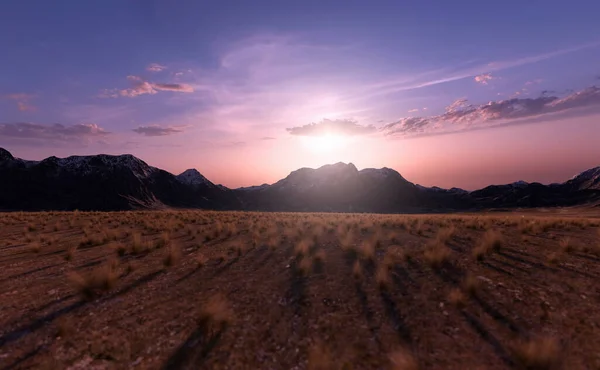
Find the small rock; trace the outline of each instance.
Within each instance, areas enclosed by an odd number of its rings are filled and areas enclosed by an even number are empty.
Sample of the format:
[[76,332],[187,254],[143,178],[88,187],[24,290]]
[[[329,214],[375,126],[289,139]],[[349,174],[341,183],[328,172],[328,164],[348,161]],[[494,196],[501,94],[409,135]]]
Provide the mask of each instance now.
[[493,281],[490,279],[486,277],[482,276],[477,276],[478,279],[486,282],[490,284],[493,284]]
[[439,307],[443,309],[444,307],[444,303],[442,302],[440,302]]
[[136,366],[141,362],[143,358],[142,357],[138,357],[131,365],[132,366]]

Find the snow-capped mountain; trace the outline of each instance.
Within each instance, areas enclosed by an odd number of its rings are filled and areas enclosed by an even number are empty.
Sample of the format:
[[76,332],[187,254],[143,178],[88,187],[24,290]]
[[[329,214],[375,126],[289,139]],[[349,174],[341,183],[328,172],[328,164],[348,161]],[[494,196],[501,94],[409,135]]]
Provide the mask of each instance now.
[[[239,203],[233,192],[216,187],[198,173],[189,172],[182,180],[163,170],[150,166],[143,161],[131,155],[111,155],[73,156],[66,158],[49,157],[41,161],[28,161],[13,157],[8,151],[0,148],[0,179],[5,180],[0,182],[0,209],[52,209],[115,210],[143,207],[195,207],[216,209],[231,208],[239,208]],[[195,184],[201,181],[208,186],[199,186]]]
[[389,168],[359,170],[351,163],[338,163],[315,168],[302,168],[292,172],[286,177],[271,185],[266,184],[232,190],[222,185],[215,185],[195,169],[189,169],[176,176],[166,171],[150,166],[140,159],[130,155],[111,155],[73,156],[66,158],[49,157],[41,161],[30,161],[17,158],[0,147],[0,209],[23,210],[73,210],[119,210],[137,208],[172,207],[282,211],[389,212],[410,212],[464,210],[481,208],[557,206],[573,205],[600,200],[600,167],[587,170],[560,184],[544,185],[522,181],[501,185],[493,185],[470,192],[456,188],[446,189],[416,185],[407,180],[396,171]]
[[48,165],[53,165],[60,171],[75,173],[80,176],[88,176],[94,174],[104,174],[108,175],[115,172],[124,169],[128,169],[137,178],[141,180],[149,177],[159,170],[148,165],[143,161],[129,154],[121,155],[109,155],[102,154],[90,156],[72,156],[65,158],[49,157],[40,162],[29,161],[33,164]]
[[454,187],[449,189],[447,189],[441,188],[437,186],[427,187],[417,184],[416,183],[416,187],[423,191],[435,192],[440,193],[464,194],[466,194],[470,193],[466,190],[459,188]]
[[265,183],[265,184],[254,186],[242,187],[234,189],[236,191],[255,191],[263,189],[271,185]]
[[600,167],[597,167],[587,170],[576,175],[565,183],[565,186],[579,190],[600,190]]
[[195,169],[189,169],[176,176],[179,181],[184,184],[196,186],[204,185],[214,187],[215,185],[206,178]]
[[[444,196],[431,196],[420,191],[416,186],[405,179],[395,170],[388,168],[375,169],[371,168],[358,171],[353,163],[339,163],[326,165],[316,169],[304,168],[291,172],[288,176],[272,185],[262,186],[251,191],[239,189],[236,192],[247,209],[286,211],[391,212],[414,211],[421,207],[437,208]],[[446,204],[453,208],[455,202],[448,195]]]

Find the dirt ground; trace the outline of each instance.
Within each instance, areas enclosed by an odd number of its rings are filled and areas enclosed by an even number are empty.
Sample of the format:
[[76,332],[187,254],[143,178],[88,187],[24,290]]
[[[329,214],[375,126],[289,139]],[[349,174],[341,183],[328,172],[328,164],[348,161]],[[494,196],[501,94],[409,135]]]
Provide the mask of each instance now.
[[600,369],[600,217],[573,209],[522,214],[517,212],[468,215],[396,215],[169,211],[100,213],[64,212],[0,214],[0,369],[492,369]]

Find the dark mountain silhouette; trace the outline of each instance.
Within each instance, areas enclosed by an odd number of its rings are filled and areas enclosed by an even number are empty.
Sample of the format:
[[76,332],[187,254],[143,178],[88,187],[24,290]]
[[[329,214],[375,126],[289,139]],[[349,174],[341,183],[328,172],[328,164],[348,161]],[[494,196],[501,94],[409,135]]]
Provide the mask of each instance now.
[[131,155],[110,156],[112,155],[74,156],[62,159],[50,157],[38,162],[15,158],[6,150],[0,148],[0,209],[17,210],[70,210],[74,209],[87,210],[120,210],[140,208],[181,207],[192,207],[218,209],[239,209],[240,205],[235,195],[231,190],[218,187],[202,177],[205,181],[189,182],[187,177],[179,178],[165,171],[148,165],[143,161]]
[[359,170],[352,164],[341,163],[326,165],[316,169],[304,168],[291,172],[287,177],[271,185],[266,184],[232,190],[220,185],[215,185],[194,169],[190,169],[177,176],[149,165],[132,155],[110,155],[76,156],[65,158],[50,157],[40,161],[29,161],[13,157],[10,152],[0,148],[0,210],[118,210],[172,207],[233,210],[353,212],[442,212],[490,208],[567,206],[600,200],[600,167],[588,170],[561,184],[546,185],[521,181],[504,185],[493,185],[471,192],[456,188],[446,189],[416,185],[403,178],[397,171],[388,168]]

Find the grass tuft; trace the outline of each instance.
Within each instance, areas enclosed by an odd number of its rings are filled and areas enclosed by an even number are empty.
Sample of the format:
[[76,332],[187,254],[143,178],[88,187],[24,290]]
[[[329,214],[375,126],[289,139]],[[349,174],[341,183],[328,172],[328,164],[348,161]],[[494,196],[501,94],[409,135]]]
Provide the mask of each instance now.
[[459,309],[463,309],[466,305],[467,301],[465,294],[459,289],[457,288],[453,288],[450,292],[448,296],[448,299],[449,303]]
[[163,259],[163,265],[166,267],[171,267],[177,264],[181,258],[181,250],[178,246],[170,245],[166,250]]
[[530,340],[521,342],[516,344],[513,349],[514,355],[515,358],[522,369],[531,370],[553,370],[560,369],[562,364],[561,357],[561,349],[559,343],[553,338],[537,338]]
[[87,274],[82,275],[74,271],[68,274],[68,280],[78,293],[79,293],[86,299],[92,299],[100,292],[106,292],[110,290],[115,286],[118,279],[118,275],[114,263],[109,263],[98,268]]
[[200,325],[204,326],[207,330],[213,329],[219,331],[226,329],[233,321],[234,315],[229,303],[223,295],[218,294],[218,295],[211,297],[207,303],[202,308],[198,320]]

